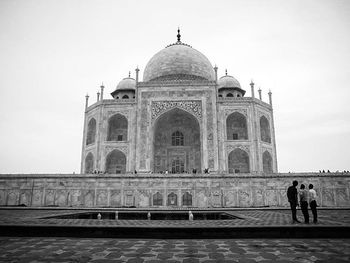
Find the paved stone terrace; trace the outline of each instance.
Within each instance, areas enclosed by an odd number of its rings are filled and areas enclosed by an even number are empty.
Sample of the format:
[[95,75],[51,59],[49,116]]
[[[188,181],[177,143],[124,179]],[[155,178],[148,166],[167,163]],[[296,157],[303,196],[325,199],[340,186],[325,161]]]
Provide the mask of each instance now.
[[[233,239],[150,239],[86,238],[45,237],[0,237],[0,262],[94,262],[177,262],[181,263],[198,262],[322,262],[350,262],[350,239],[269,239],[256,238],[244,239],[239,238]],[[155,227],[159,225],[170,225],[174,227],[184,227],[190,224],[213,225],[220,227],[221,223],[235,227],[252,226],[290,226],[290,211],[282,209],[271,210],[267,209],[231,209],[226,211],[244,219],[241,220],[211,221],[172,221],[122,220],[42,219],[44,217],[78,212],[95,211],[105,211],[110,209],[83,210],[71,209],[64,210],[58,209],[48,209],[36,210],[24,208],[25,209],[0,209],[0,225],[41,225],[112,226],[146,226]],[[319,226],[350,226],[350,210],[339,210],[319,209]],[[312,223],[308,226],[297,223],[296,227],[315,227]],[[301,212],[298,211],[299,219],[302,219]]]
[[29,263],[52,262],[125,262],[134,263],[177,262],[181,263],[200,262],[206,263],[223,262],[301,262],[305,263],[332,262],[350,262],[350,239],[323,239],[319,240],[301,239],[255,239],[213,240],[152,240],[95,238],[91,239],[81,238],[26,238],[0,237],[0,262],[22,262]]
[[[128,227],[133,226],[166,227],[181,227],[186,226],[197,227],[247,227],[252,226],[256,227],[273,226],[291,226],[291,212],[286,209],[223,209],[225,210],[215,209],[232,214],[241,218],[232,220],[210,220],[206,221],[202,220],[187,221],[183,220],[107,220],[81,219],[67,219],[45,218],[50,216],[93,211],[91,212],[106,211],[116,211],[109,209],[91,209],[87,210],[71,209],[64,210],[58,209],[30,209],[25,208],[21,209],[0,209],[0,225],[48,225],[87,226],[109,226]],[[350,226],[350,209],[318,209],[318,215],[319,223],[315,226]],[[312,227],[316,225],[311,223],[310,225],[300,224],[293,225],[293,227],[297,226],[304,227]],[[297,213],[300,221],[303,221],[302,213],[299,209]],[[124,209],[122,210],[136,211],[140,209]],[[312,215],[310,210],[310,218],[312,222]],[[146,214],[148,210],[143,210]],[[192,211],[197,211],[193,209]]]

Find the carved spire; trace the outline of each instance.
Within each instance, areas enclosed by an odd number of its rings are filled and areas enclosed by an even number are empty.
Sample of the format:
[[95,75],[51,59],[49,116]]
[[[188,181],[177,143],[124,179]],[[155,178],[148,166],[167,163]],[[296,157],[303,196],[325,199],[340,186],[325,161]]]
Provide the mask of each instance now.
[[217,75],[218,68],[216,64],[215,64],[214,68],[215,74],[215,79],[216,83],[218,79],[218,73]]
[[177,38],[177,42],[181,42],[180,28],[178,27],[177,33],[178,31]]
[[260,87],[259,86],[259,91],[258,89],[259,95],[259,99],[262,100],[262,92],[261,94],[262,91]]
[[180,28],[178,27],[177,33],[178,31],[177,38],[177,42],[174,43],[167,46],[166,47],[166,48],[169,47],[176,45],[182,45],[186,46],[191,47],[191,46],[182,42],[181,43],[181,39]]
[[255,98],[254,89],[254,85],[255,85],[252,79],[250,84],[251,88],[251,92],[252,98]]
[[86,98],[85,109],[89,108],[88,107],[88,104],[89,96],[87,93],[85,97]]
[[101,91],[100,93],[101,95],[101,100],[103,100],[103,98],[104,86],[103,81],[100,87]]
[[135,70],[136,74],[136,83],[138,83],[139,75],[139,71],[140,71],[138,67],[138,65]]

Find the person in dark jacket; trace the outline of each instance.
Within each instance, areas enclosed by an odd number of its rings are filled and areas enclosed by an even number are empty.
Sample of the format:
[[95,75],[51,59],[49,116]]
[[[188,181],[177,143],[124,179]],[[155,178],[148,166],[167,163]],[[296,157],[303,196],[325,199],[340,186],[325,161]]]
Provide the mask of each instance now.
[[288,203],[289,201],[292,213],[292,222],[295,223],[299,223],[301,222],[297,219],[296,212],[296,208],[298,205],[298,192],[296,186],[298,185],[298,181],[294,180],[292,184],[294,184],[288,188],[287,193]]

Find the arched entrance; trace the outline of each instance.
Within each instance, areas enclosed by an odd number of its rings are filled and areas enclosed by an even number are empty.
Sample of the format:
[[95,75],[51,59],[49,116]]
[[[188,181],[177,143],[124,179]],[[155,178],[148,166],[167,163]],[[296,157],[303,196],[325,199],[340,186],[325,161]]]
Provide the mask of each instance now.
[[106,163],[105,168],[106,173],[111,174],[124,174],[126,171],[126,157],[123,152],[122,152],[118,150],[113,150],[113,151],[109,153],[106,159]]
[[227,117],[226,122],[227,140],[247,140],[248,138],[247,125],[246,117],[242,114],[238,112],[234,112]]
[[89,153],[88,154],[85,159],[85,174],[93,173],[94,165],[94,157],[92,153],[91,152]]
[[86,141],[86,145],[87,145],[91,144],[95,142],[96,128],[96,121],[93,117],[89,122],[88,124],[88,128]]
[[272,165],[272,159],[271,154],[267,151],[266,150],[263,154],[263,172],[267,173],[271,173],[273,172]]
[[108,121],[108,128],[107,141],[127,141],[128,127],[128,123],[127,118],[120,114],[114,114]]
[[177,195],[175,193],[171,192],[168,196],[167,205],[170,206],[177,206]]
[[230,153],[228,157],[228,165],[229,173],[248,173],[250,172],[249,165],[249,155],[245,151],[238,148],[230,152]]
[[194,169],[201,171],[201,154],[200,131],[200,127],[197,119],[189,113],[181,109],[175,108],[165,113],[158,118],[154,126],[154,153],[153,168],[156,173],[168,171],[171,173],[179,173],[190,172]]
[[261,141],[269,143],[271,143],[271,138],[270,127],[269,122],[265,116],[262,116],[260,119],[260,125]]

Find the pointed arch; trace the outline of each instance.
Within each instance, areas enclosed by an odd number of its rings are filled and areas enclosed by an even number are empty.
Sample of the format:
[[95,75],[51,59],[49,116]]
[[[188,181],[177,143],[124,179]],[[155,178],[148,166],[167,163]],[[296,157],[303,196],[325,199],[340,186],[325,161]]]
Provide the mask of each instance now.
[[95,142],[96,130],[96,120],[93,118],[91,118],[88,123],[87,131],[86,144],[87,145],[91,144]]
[[105,171],[110,174],[124,174],[126,171],[126,157],[124,153],[116,149],[112,151],[107,155],[105,167]]
[[263,115],[260,119],[260,127],[261,141],[269,143],[271,143],[271,138],[270,125],[268,119],[264,116]]
[[154,194],[153,197],[153,206],[162,206],[163,204],[163,196],[158,192]]
[[263,172],[268,173],[272,173],[273,171],[273,163],[271,155],[268,151],[265,151],[263,154]]
[[127,141],[128,127],[128,121],[126,117],[118,113],[109,118],[108,123],[108,128],[107,141]]
[[192,206],[192,196],[189,192],[185,192],[182,197],[182,205],[185,206]]
[[89,152],[86,157],[85,160],[85,174],[89,174],[93,173],[94,167],[94,157],[92,153],[90,152]]
[[238,112],[234,112],[229,115],[226,120],[226,122],[227,140],[247,140],[248,138],[247,123],[246,117],[242,114]]
[[167,205],[170,206],[177,206],[177,195],[175,193],[171,192],[168,196]]
[[239,148],[234,149],[236,150],[231,151],[228,157],[228,165],[229,173],[250,173],[249,157],[248,153],[245,151]]
[[201,168],[201,136],[200,125],[197,118],[189,112],[179,108],[174,108],[161,114],[155,121],[153,129],[153,165],[154,172],[159,172],[170,171],[174,173],[181,173],[195,169],[200,172]]

